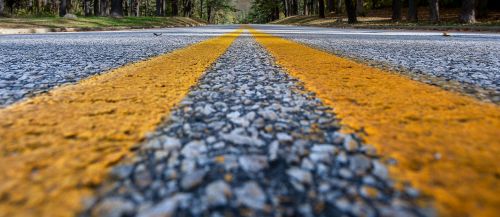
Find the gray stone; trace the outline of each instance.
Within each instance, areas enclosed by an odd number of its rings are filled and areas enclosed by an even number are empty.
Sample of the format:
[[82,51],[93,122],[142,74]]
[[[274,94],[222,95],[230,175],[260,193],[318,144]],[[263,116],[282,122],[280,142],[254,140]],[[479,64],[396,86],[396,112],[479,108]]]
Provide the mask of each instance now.
[[188,143],[182,148],[181,153],[184,157],[189,158],[194,158],[199,156],[207,151],[207,148],[204,142],[204,141],[195,140]]
[[226,205],[228,200],[232,195],[232,191],[229,185],[225,182],[221,180],[217,181],[215,181],[207,185],[206,190],[206,199],[209,207],[210,206],[215,206]]
[[291,168],[286,171],[286,172],[289,176],[297,180],[302,183],[307,184],[312,184],[312,176],[310,172],[306,170],[303,170],[299,168]]
[[91,215],[94,217],[120,217],[124,216],[131,215],[134,213],[134,205],[132,202],[125,200],[121,198],[108,198],[103,201],[97,204],[93,210]]
[[183,189],[188,190],[200,184],[203,180],[206,174],[206,171],[202,169],[200,169],[187,174],[183,176],[181,180],[180,185]]
[[264,155],[246,155],[248,156],[243,156],[239,157],[239,163],[242,169],[243,169],[248,172],[258,172],[268,167],[268,160],[266,156]]
[[265,209],[264,208],[266,204],[266,196],[265,194],[256,182],[252,181],[251,181],[244,183],[244,185],[236,190],[236,194],[237,196],[238,202],[250,208],[251,208],[259,210]]

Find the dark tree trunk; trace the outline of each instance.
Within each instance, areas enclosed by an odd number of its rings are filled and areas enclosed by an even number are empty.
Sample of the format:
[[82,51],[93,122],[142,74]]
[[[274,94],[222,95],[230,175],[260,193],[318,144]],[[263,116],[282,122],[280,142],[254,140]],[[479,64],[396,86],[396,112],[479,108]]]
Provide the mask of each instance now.
[[324,0],[320,0],[318,1],[319,7],[319,17],[321,18],[325,18],[325,9]]
[[62,0],[60,1],[59,10],[59,15],[60,17],[64,17],[66,15],[67,11],[67,0]]
[[357,16],[363,16],[365,15],[364,10],[364,1],[362,0],[357,0],[356,7],[356,12]]
[[344,0],[337,0],[336,11],[337,9],[337,14],[341,14],[343,13],[342,6],[342,1]]
[[135,0],[135,16],[139,17],[140,15],[141,17],[140,12],[140,7],[141,3],[140,0]]
[[307,7],[307,0],[304,0],[304,4],[302,5],[303,9],[302,8],[302,13],[305,13],[302,15],[307,15],[308,14],[308,10],[309,10]]
[[155,3],[156,11],[156,16],[161,16],[161,12],[162,8],[163,5],[162,0],[156,0],[156,5]]
[[289,7],[288,0],[282,0],[282,1],[284,12],[285,17],[288,17],[289,15]]
[[408,16],[407,20],[413,22],[419,21],[418,20],[418,12],[417,8],[418,4],[418,0],[409,0],[408,5],[409,3],[408,12]]
[[210,23],[211,19],[211,12],[212,8],[211,5],[207,5],[207,22]]
[[124,0],[112,0],[111,11],[111,17],[123,17],[123,6],[122,1]]
[[171,5],[172,11],[171,15],[174,16],[178,16],[178,0],[172,0]]
[[298,0],[292,0],[292,5],[293,3],[292,8],[292,15],[298,15],[298,10],[299,6],[298,4]]
[[459,22],[462,23],[474,23],[476,22],[475,17],[475,5],[474,0],[462,0],[462,5],[461,12],[459,16]]
[[330,11],[330,13],[334,11],[335,10],[334,1],[335,0],[327,0],[327,8],[329,13]]
[[378,8],[377,7],[377,3],[378,5],[379,0],[372,0],[372,4],[371,8],[374,9]]
[[100,0],[100,15],[103,16],[107,16],[108,14],[108,0]]
[[99,16],[99,10],[100,12],[99,7],[99,0],[94,0],[93,3],[93,12],[94,16]]
[[392,5],[392,20],[395,21],[400,21],[401,19],[401,0],[393,0]]
[[476,0],[476,18],[484,18],[488,17],[488,0]]
[[84,15],[86,16],[90,16],[91,14],[91,0],[85,0],[83,1],[84,11]]
[[0,0],[0,17],[4,16],[4,12],[3,14],[4,8],[4,0]]
[[437,0],[428,0],[429,2],[429,12],[430,16],[429,20],[432,22],[436,23],[440,21],[439,12],[439,1]]
[[204,1],[202,0],[200,0],[200,1],[199,16],[201,20],[203,16],[203,7],[204,3],[203,5]]
[[345,0],[346,9],[348,17],[348,23],[356,23],[357,21],[356,11],[355,2],[352,1],[354,0]]

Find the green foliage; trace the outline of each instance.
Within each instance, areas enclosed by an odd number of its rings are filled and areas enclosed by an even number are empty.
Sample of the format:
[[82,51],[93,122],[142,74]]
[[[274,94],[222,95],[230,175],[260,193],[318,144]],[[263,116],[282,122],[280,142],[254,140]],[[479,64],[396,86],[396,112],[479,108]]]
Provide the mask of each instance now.
[[243,22],[252,23],[266,23],[272,21],[272,18],[275,8],[280,8],[281,6],[282,5],[278,2],[280,1],[272,0],[255,0],[252,2],[252,6],[250,12],[247,17],[247,19]]

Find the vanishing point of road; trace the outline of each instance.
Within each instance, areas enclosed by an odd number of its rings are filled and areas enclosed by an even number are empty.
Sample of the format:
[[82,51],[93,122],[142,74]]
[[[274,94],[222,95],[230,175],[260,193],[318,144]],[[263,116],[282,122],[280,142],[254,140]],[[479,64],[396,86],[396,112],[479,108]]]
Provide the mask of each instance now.
[[496,216],[500,214],[500,135],[500,35],[484,33],[450,33],[448,37],[438,32],[360,30],[263,25],[220,26],[127,31],[13,35],[0,35],[0,216],[302,216]]

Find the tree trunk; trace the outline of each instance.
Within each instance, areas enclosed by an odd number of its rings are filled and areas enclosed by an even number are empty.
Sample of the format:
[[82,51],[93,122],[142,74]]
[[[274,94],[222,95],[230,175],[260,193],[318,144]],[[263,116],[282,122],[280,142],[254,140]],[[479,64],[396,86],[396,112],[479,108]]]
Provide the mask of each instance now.
[[135,9],[135,16],[137,17],[141,16],[140,11],[140,7],[141,3],[140,0],[136,0]]
[[476,18],[487,18],[488,16],[488,0],[476,0]]
[[475,17],[475,10],[474,6],[475,6],[474,0],[462,0],[462,5],[461,12],[459,16],[459,22],[462,23],[474,23],[476,22]]
[[66,15],[67,11],[67,0],[62,0],[60,1],[59,10],[59,15],[60,17],[64,17]]
[[[211,9],[212,9],[211,5],[208,5],[207,6],[207,22],[210,23],[211,19]],[[206,3],[208,4],[208,2]]]
[[378,5],[379,0],[372,0],[372,5],[371,9],[376,9],[377,7],[377,3]]
[[418,4],[418,0],[409,0],[408,4],[409,4],[408,12],[408,16],[407,20],[413,22],[419,21],[418,20],[418,12],[417,8]]
[[325,18],[325,9],[324,0],[320,0],[318,1],[319,7],[319,17],[321,18]]
[[299,6],[298,4],[298,0],[292,0],[292,5],[293,3],[292,10],[292,15],[298,15],[298,10]]
[[401,0],[393,0],[392,5],[392,20],[395,21],[400,21],[401,19]]
[[289,15],[289,9],[288,0],[282,0],[282,1],[284,12],[285,17],[288,17]]
[[123,17],[123,6],[122,1],[124,0],[112,0],[111,11],[111,17],[114,17],[118,18]]
[[348,23],[356,23],[357,21],[356,11],[355,2],[352,1],[354,0],[345,0],[346,9],[348,17]]
[[4,8],[4,0],[0,0],[0,17],[4,16],[4,12],[3,14]]
[[308,0],[304,0],[304,5],[303,6],[304,8],[302,13],[305,13],[302,15],[308,15],[309,14],[309,10],[308,6],[309,6]]
[[201,20],[203,17],[203,4],[204,6],[203,2],[204,4],[203,0],[200,0],[200,1],[199,16]]
[[98,16],[100,15],[99,12],[100,11],[99,8],[99,0],[94,0],[93,5],[93,12],[94,16]]
[[330,11],[330,13],[334,11],[335,7],[334,4],[334,0],[327,0],[327,8],[329,13]]
[[172,14],[170,15],[174,16],[178,16],[178,0],[172,0],[171,4],[172,10]]
[[336,4],[337,14],[341,14],[343,12],[342,7],[342,1],[344,0],[337,0],[337,6]]
[[488,0],[476,0],[476,18],[487,18],[488,16]]
[[83,2],[84,6],[83,4],[84,8],[84,15],[86,16],[90,16],[91,14],[91,0],[84,0]]
[[365,16],[364,9],[364,0],[357,0],[356,7],[356,12],[357,16]]
[[107,16],[108,14],[108,7],[109,5],[108,0],[100,0],[100,15],[103,16]]
[[429,7],[430,13],[429,11],[430,17],[429,21],[436,23],[440,21],[439,12],[439,1],[437,0],[428,0],[429,2]]
[[156,5],[155,3],[156,11],[156,16],[161,16],[161,10],[163,3],[162,5],[162,0],[156,0]]

